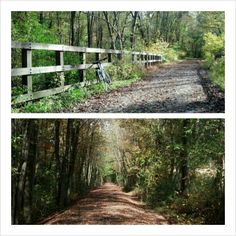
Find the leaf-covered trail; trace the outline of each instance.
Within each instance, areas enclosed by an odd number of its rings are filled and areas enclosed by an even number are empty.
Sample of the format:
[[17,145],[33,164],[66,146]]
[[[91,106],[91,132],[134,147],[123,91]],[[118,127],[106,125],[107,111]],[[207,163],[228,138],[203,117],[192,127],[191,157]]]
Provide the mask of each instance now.
[[62,111],[65,112],[110,112],[115,113],[119,112],[140,113],[179,112],[224,112],[224,94],[219,89],[214,86],[205,78],[206,72],[201,67],[197,60],[187,60],[177,64],[171,65],[164,65],[162,69],[159,69],[151,75],[135,83],[130,86],[119,89],[100,95],[94,97],[84,102],[77,104],[74,108]]
[[146,205],[139,201],[133,196],[128,193],[124,193],[119,186],[115,185],[111,183],[107,183],[102,186],[92,191],[84,198],[80,200],[74,205],[68,209],[61,213],[55,214],[40,222],[40,224],[106,224],[116,225],[123,224],[168,224],[167,220],[164,216],[160,215],[149,209]]

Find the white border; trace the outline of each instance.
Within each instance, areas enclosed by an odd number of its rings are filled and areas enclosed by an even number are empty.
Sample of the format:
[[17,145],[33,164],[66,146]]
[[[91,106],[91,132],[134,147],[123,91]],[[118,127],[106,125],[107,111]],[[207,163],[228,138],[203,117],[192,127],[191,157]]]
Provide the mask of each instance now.
[[[179,1],[126,1],[125,4],[121,1],[61,1],[47,1],[43,5],[41,1],[21,1],[8,1],[1,2],[1,27],[2,31],[1,38],[1,173],[1,234],[4,235],[235,235],[235,147],[235,68],[235,2],[233,1]],[[220,226],[208,226],[204,225],[200,226],[195,225],[191,226],[176,225],[128,226],[83,226],[79,225],[65,226],[59,225],[41,226],[29,226],[11,225],[11,213],[10,209],[11,175],[10,171],[11,167],[11,143],[10,139],[11,129],[11,117],[14,118],[74,118],[225,118],[226,120],[226,221],[226,225]],[[21,11],[43,10],[66,11],[74,10],[81,11],[111,10],[118,11],[130,11],[128,10],[151,11],[205,11],[209,10],[214,11],[226,11],[226,113],[225,114],[11,114],[10,79],[10,11]]]

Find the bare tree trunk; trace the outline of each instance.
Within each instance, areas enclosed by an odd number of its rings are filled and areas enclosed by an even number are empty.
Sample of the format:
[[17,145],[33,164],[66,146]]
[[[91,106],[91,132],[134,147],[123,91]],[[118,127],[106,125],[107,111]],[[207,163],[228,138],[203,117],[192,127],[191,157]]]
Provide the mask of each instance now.
[[184,194],[186,192],[188,183],[188,152],[187,148],[188,142],[186,133],[186,129],[188,128],[190,120],[186,119],[183,119],[182,128],[182,149],[180,154],[181,160],[181,165],[180,169],[181,173],[181,182],[180,189],[182,194]]
[[113,34],[112,25],[109,18],[109,13],[104,11],[103,13],[107,24],[109,35],[111,45],[111,49],[112,49],[116,50],[115,39],[114,41]]
[[138,13],[136,10],[135,12],[131,12],[132,18],[131,32],[130,39],[131,49],[135,48],[135,39],[136,25],[137,21]]
[[99,12],[97,12],[96,23],[96,44],[97,48],[103,48],[103,43],[102,45],[103,41],[102,43],[103,39],[103,28],[101,23],[100,16],[101,13]]
[[119,13],[117,12],[113,12],[114,17],[116,25],[116,29],[117,33],[116,37],[118,41],[120,46],[120,50],[123,50],[123,41],[121,29],[119,22],[120,21],[119,18]]
[[58,12],[56,12],[57,27],[57,28],[59,40],[60,45],[62,42],[62,37],[61,28],[61,24],[60,13]]
[[93,32],[94,16],[94,12],[88,12],[87,15],[87,27],[88,43],[88,47],[92,47],[93,43]]
[[75,20],[76,12],[75,11],[71,11],[70,21],[71,33],[71,41],[70,39],[71,43],[72,47],[73,46],[75,42],[75,28],[74,30],[75,24]]

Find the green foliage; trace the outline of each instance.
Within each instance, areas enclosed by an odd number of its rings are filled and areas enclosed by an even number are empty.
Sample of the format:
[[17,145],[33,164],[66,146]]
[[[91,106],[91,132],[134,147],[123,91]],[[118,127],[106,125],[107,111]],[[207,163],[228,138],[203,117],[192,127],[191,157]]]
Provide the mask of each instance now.
[[222,35],[218,36],[209,32],[204,35],[204,45],[202,49],[203,51],[204,57],[206,61],[208,67],[212,67],[211,66],[215,60],[215,56],[218,54],[224,54],[224,35]]
[[16,96],[24,94],[27,92],[27,87],[25,86],[19,86],[15,87],[12,87],[11,94],[12,92],[12,96]]
[[57,35],[53,32],[45,25],[40,24],[38,17],[38,13],[36,12],[13,12],[12,15],[12,20],[11,37],[13,41],[30,42],[51,43],[58,43],[58,40]]
[[100,158],[102,159],[102,163],[100,171],[102,177],[104,182],[110,182],[117,183],[116,172],[114,168],[114,163],[111,156],[104,156]]
[[213,62],[210,68],[210,77],[215,84],[219,85],[222,90],[226,89],[225,88],[225,58],[223,57],[218,59]]
[[42,218],[43,217],[48,215],[57,209],[58,207],[56,203],[56,200],[54,196],[55,192],[55,189],[50,186],[56,186],[55,178],[54,177],[56,173],[53,169],[48,169],[47,165],[43,170],[43,174],[41,169],[40,168],[38,173],[37,171],[36,179],[33,191],[34,191],[34,200],[33,209],[34,213],[32,221],[34,222],[35,221]]
[[175,61],[184,58],[186,53],[185,52],[184,50],[181,50],[180,46],[177,44],[171,45],[171,44],[166,42],[162,40],[158,40],[154,43],[149,45],[150,46],[146,49],[149,51],[151,51],[163,56],[165,61],[168,62]]
[[186,196],[182,197],[181,196],[174,198],[169,202],[170,206],[170,210],[174,212],[175,215],[184,215],[186,219],[190,218],[195,219],[193,218],[199,219],[200,223],[205,224],[224,224],[224,193],[215,187],[215,179],[211,177],[207,176],[202,176],[195,179],[191,183],[191,190]]
[[138,65],[130,64],[122,63],[122,62],[120,63],[116,63],[108,67],[107,66],[107,71],[110,76],[112,79],[112,81],[132,80],[139,79],[143,74],[141,69]]
[[[223,167],[224,151],[224,122],[221,120],[197,120],[191,119],[183,130],[183,120],[177,120],[173,121],[165,120],[157,122],[151,121],[130,121],[128,131],[130,140],[134,140],[134,142],[129,142],[125,148],[125,153],[134,153],[128,159],[126,163],[128,173],[133,173],[135,181],[131,183],[127,182],[126,183],[130,190],[134,189],[135,193],[142,199],[152,206],[162,207],[163,212],[170,216],[170,218],[177,222],[205,224],[224,224],[224,171]],[[184,152],[187,156],[187,166],[188,172],[187,177],[187,189],[182,193],[181,186],[182,178],[183,158]],[[183,143],[183,136],[187,136],[187,143]]]
[[64,108],[68,108],[72,106],[76,103],[81,101],[90,96],[89,93],[86,88],[83,88],[79,89],[75,89],[71,90],[66,93],[59,95],[46,97],[36,102],[29,102],[24,105],[24,107],[16,108],[15,107],[15,111],[19,111],[18,109],[22,110],[25,112],[31,112],[35,113],[42,112],[42,113],[56,111],[60,110]]
[[224,46],[224,34],[218,35],[216,35],[212,33],[206,33],[204,36],[204,44],[203,48],[204,58],[205,59],[204,63],[207,68],[209,68],[210,72],[210,78],[214,83],[218,85],[224,90],[225,78],[225,67]]
[[[50,112],[59,110],[64,108],[68,108],[79,102],[80,102],[89,97],[96,94],[100,94],[106,92],[103,83],[98,83],[94,84],[93,82],[96,81],[95,70],[87,70],[86,73],[85,87],[76,88],[77,85],[73,87],[67,92],[57,95],[51,96],[44,98],[40,99],[39,101],[27,102],[21,107],[13,106],[13,112]],[[127,86],[136,81],[141,79],[142,74],[141,70],[138,66],[132,65],[123,65],[121,64],[117,66],[113,66],[106,68],[108,72],[112,79],[112,83],[109,87],[109,89],[116,89],[122,87]],[[60,86],[61,79],[59,74],[51,74],[35,75],[34,78],[34,85],[33,87],[34,91],[45,89],[52,88]],[[78,71],[72,71],[70,72],[65,72],[66,79],[65,84],[78,84]],[[20,95],[26,92],[26,86],[22,87],[18,86],[16,87],[12,87],[12,96]]]

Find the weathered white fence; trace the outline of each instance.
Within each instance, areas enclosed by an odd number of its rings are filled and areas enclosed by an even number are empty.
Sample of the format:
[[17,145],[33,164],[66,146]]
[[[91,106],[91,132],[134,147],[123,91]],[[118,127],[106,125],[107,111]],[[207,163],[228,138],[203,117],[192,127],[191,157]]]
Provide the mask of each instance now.
[[[40,98],[60,93],[66,90],[73,85],[65,85],[64,71],[81,70],[79,81],[83,82],[85,75],[85,70],[92,65],[90,64],[86,64],[86,55],[89,53],[94,53],[96,56],[96,60],[101,59],[101,54],[106,54],[108,59],[107,58],[108,63],[102,63],[106,66],[111,65],[113,60],[112,56],[116,55],[119,60],[128,55],[132,56],[131,57],[132,63],[139,63],[148,66],[154,63],[158,62],[162,62],[162,56],[154,54],[147,52],[136,52],[116,50],[95,48],[90,48],[71,46],[52,44],[31,43],[29,42],[25,43],[19,42],[12,42],[11,49],[21,49],[22,53],[22,68],[11,68],[11,76],[22,76],[22,80],[24,81],[27,86],[27,93],[18,96],[13,98],[14,103],[19,103]],[[33,92],[33,82],[32,75],[39,74],[48,73],[52,72],[57,72],[60,76],[60,85],[59,87]],[[50,66],[32,67],[32,50],[42,50],[55,51],[56,65]],[[75,52],[79,54],[78,58],[81,64],[75,65],[64,65],[64,52]],[[91,67],[96,69],[96,64]]]

